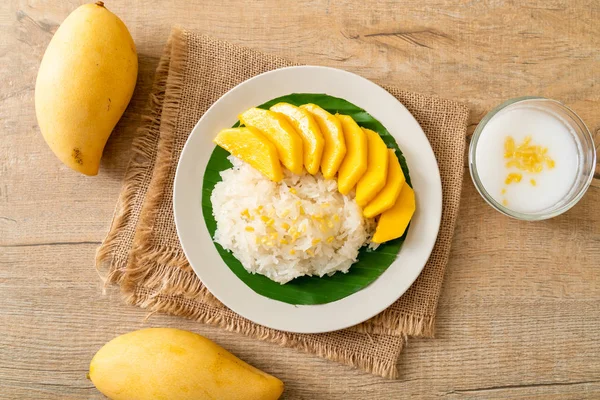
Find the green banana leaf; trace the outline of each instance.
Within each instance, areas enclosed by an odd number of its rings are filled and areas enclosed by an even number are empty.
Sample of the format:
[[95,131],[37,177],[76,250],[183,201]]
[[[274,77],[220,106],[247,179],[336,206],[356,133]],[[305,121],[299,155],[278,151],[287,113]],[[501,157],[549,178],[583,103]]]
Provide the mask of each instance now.
[[[272,299],[295,305],[311,305],[328,303],[344,298],[365,288],[379,277],[394,262],[409,229],[402,237],[382,244],[374,252],[363,247],[359,253],[358,260],[346,274],[339,272],[331,276],[317,277],[303,277],[297,278],[283,285],[273,281],[262,275],[249,273],[233,255],[218,244],[214,243],[225,264],[233,271],[236,276],[257,293]],[[359,125],[377,132],[382,138],[388,147],[395,150],[408,184],[410,185],[409,171],[405,159],[393,138],[382,124],[362,109],[345,100],[324,94],[295,93],[274,99],[257,107],[267,109],[278,102],[287,102],[298,106],[308,103],[316,104],[333,114],[338,113],[351,116]],[[221,179],[220,172],[233,167],[227,159],[230,153],[217,146],[214,150],[207,165],[203,181],[202,204],[205,221],[209,233],[213,238],[216,228],[216,224],[210,199],[214,187]]]

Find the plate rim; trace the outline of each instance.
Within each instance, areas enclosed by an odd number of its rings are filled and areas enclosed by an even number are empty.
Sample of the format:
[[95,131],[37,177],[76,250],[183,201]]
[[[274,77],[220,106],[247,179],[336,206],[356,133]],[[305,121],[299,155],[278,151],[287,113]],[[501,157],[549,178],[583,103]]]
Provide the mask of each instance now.
[[[179,157],[173,187],[173,209],[177,235],[182,248],[194,272],[208,290],[220,301],[237,314],[260,325],[279,330],[298,333],[321,333],[334,331],[350,327],[369,319],[385,310],[401,297],[412,285],[421,274],[432,252],[438,237],[441,223],[442,211],[442,191],[441,178],[435,154],[422,128],[416,119],[404,105],[390,93],[378,84],[352,72],[336,68],[320,66],[305,65],[279,68],[259,74],[240,83],[225,93],[208,108],[194,126],[189,135]],[[435,167],[434,175],[438,200],[433,217],[435,224],[435,234],[431,234],[432,239],[426,249],[422,247],[421,254],[426,254],[422,263],[407,280],[406,277],[399,291],[393,296],[393,300],[380,303],[377,307],[373,304],[368,312],[363,311],[358,318],[337,324],[333,323],[290,327],[273,321],[240,312],[238,305],[218,291],[213,291],[210,284],[201,278],[200,268],[192,259],[183,237],[181,214],[178,210],[178,193],[181,193],[181,169],[187,154],[191,152],[190,148],[193,136],[198,135],[203,122],[211,112],[247,86],[251,86],[255,81],[265,79],[273,75],[307,70],[318,73],[346,75],[349,80],[354,80],[368,86],[380,96],[382,101],[386,103],[390,102],[403,109],[418,129],[426,143]],[[299,305],[295,306],[265,297],[254,292],[235,276],[223,261],[218,253],[210,236],[210,243],[220,262],[232,275],[255,295],[270,302],[280,303],[293,308],[330,308],[337,303],[342,303],[353,297],[364,295],[368,290],[372,286],[385,275],[387,271],[378,277],[372,284],[357,292],[334,302],[316,305]],[[381,122],[395,139],[402,152],[406,151],[398,141],[397,135],[383,122],[369,110],[354,101],[343,98],[368,112]],[[387,269],[392,269],[399,261],[402,251],[415,229],[411,229],[395,260]],[[412,178],[414,168],[407,159],[414,187],[416,178]],[[202,225],[202,229],[208,231],[203,217],[198,223]],[[333,96],[341,97],[324,89],[319,92]],[[202,176],[205,172],[207,159],[203,161]],[[280,94],[302,93],[302,91],[294,90],[293,92]],[[318,93],[314,91],[306,91],[304,93]],[[200,194],[203,186],[200,181]],[[200,209],[202,204],[197,204]]]

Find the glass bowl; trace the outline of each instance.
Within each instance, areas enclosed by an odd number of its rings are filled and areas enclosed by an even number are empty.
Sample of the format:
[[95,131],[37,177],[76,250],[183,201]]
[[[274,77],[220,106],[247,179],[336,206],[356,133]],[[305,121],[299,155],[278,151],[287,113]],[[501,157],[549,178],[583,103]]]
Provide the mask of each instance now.
[[[578,115],[565,105],[558,101],[541,97],[521,97],[508,100],[495,108],[484,117],[478,125],[471,139],[469,150],[469,167],[471,176],[475,186],[478,191],[488,204],[498,211],[506,215],[520,220],[533,221],[548,219],[564,213],[576,204],[586,192],[594,176],[596,165],[596,148],[593,137],[585,124]],[[578,152],[578,169],[574,183],[566,195],[555,204],[545,209],[529,213],[518,212],[503,205],[494,199],[486,190],[479,177],[477,167],[477,152],[478,142],[486,125],[500,112],[521,107],[534,107],[550,113],[556,116],[569,127],[577,146]]]

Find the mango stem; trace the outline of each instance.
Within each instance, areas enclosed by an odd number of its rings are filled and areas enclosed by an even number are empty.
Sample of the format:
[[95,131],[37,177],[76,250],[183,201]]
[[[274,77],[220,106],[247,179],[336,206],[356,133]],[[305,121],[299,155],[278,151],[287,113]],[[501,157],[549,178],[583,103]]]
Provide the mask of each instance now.
[[100,7],[104,7],[104,2],[102,1],[97,1],[95,4]]

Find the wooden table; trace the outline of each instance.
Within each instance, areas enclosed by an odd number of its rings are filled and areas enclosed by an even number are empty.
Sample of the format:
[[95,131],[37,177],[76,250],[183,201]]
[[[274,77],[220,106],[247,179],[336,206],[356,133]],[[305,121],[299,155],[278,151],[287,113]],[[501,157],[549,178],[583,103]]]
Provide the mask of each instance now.
[[[437,338],[410,340],[399,361],[401,379],[390,381],[289,349],[285,349],[175,317],[155,315],[145,322],[146,311],[124,305],[114,287],[105,296],[93,266],[95,250],[107,231],[155,67],[172,25],[177,24],[305,63],[334,66],[412,90],[467,102],[472,109],[470,131],[489,108],[508,98],[523,95],[541,95],[561,100],[577,111],[595,133],[600,129],[600,4],[594,0],[468,1],[464,0],[348,1],[312,0],[295,2],[222,0],[106,1],[107,6],[126,22],[136,42],[140,58],[139,81],[132,103],[107,145],[99,176],[90,178],[76,174],[58,162],[43,141],[36,124],[33,100],[37,69],[47,43],[62,20],[81,2],[77,0],[9,0],[0,6],[0,399],[89,399],[103,398],[85,377],[90,358],[107,341],[119,334],[147,326],[170,326],[196,331],[218,342],[247,361],[280,377],[287,383],[286,399],[506,398],[573,399],[600,397],[600,186],[596,182],[581,203],[565,215],[549,223],[557,229],[573,226],[568,255],[556,249],[527,260],[519,258],[519,246],[541,246],[554,237],[535,238],[536,227],[502,219],[526,236],[511,237],[508,247],[501,232],[485,230],[485,220],[477,230],[467,229],[464,220],[481,217],[488,210],[465,175],[462,208],[438,313]],[[470,257],[465,249],[485,241],[488,246]]]

